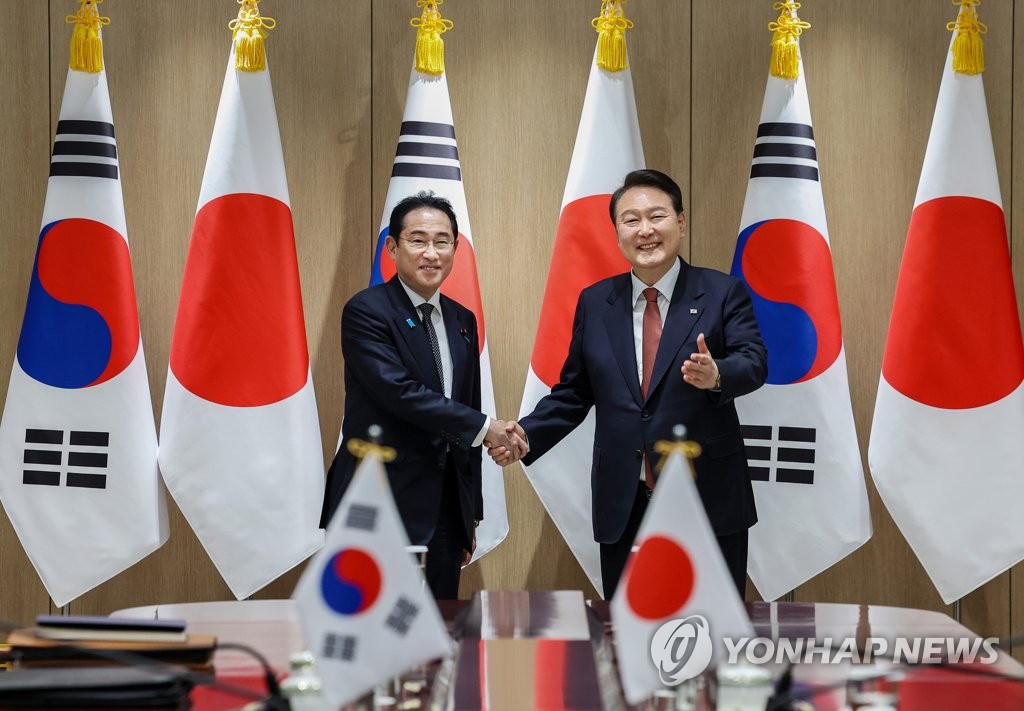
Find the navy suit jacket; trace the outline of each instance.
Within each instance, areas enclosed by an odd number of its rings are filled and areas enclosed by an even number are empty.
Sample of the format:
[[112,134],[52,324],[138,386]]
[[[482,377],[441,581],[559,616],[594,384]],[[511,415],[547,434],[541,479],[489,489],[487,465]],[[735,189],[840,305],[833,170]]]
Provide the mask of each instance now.
[[341,325],[342,350],[345,361],[345,403],[341,445],[328,473],[321,525],[325,527],[349,484],[357,462],[346,446],[351,438],[365,439],[370,424],[382,427],[382,444],[396,448],[397,458],[386,465],[390,486],[411,543],[424,545],[431,539],[438,516],[448,449],[456,471],[462,517],[468,541],[473,539],[473,519],[483,519],[481,483],[481,447],[470,447],[487,418],[480,410],[480,376],[477,328],[473,313],[442,293],[440,300],[453,367],[452,398],[445,398],[421,318],[396,276],[386,283],[365,289],[351,298],[343,310]]
[[[734,398],[761,387],[767,375],[767,352],[760,335],[749,294],[741,280],[713,270],[694,267],[681,260],[681,270],[671,298],[646,400],[641,394],[634,344],[631,278],[629,272],[601,281],[582,291],[577,304],[570,347],[558,383],[529,416],[519,420],[529,439],[530,452],[523,460],[527,465],[538,459],[581,423],[591,408],[595,407],[596,427],[591,478],[594,537],[598,543],[612,544],[622,537],[635,499],[644,451],[655,468],[661,456],[653,450],[657,440],[672,439],[672,426],[682,423],[687,429],[687,438],[700,444],[704,453],[695,460],[696,484],[715,534],[724,535],[746,529],[756,523],[755,505]],[[715,393],[695,388],[684,381],[679,368],[697,348],[696,339],[701,332],[721,374],[721,392]]]

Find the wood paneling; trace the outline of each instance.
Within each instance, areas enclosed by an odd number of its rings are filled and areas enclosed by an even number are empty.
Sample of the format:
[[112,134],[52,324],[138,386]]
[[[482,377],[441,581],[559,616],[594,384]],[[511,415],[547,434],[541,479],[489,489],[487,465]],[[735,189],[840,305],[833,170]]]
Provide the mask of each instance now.
[[[596,37],[589,23],[600,5],[595,1],[514,3],[506,0],[449,0],[441,9],[456,27],[445,36],[448,77],[487,320],[498,415],[518,414],[566,176]],[[264,0],[260,9],[280,22],[267,41],[290,188],[325,461],[333,455],[344,399],[338,325],[342,303],[365,285],[395,149],[415,42],[413,0]],[[800,15],[812,24],[802,40],[838,285],[855,418],[865,457],[889,312],[949,36],[944,27],[956,11],[946,1],[895,3],[878,0],[805,1]],[[129,233],[154,409],[159,415],[181,275],[230,41],[227,25],[237,8],[233,0],[182,0],[172,22],[148,4],[111,0],[101,7],[113,22],[104,32],[106,62],[121,159]],[[646,0],[626,5],[636,26],[627,36],[647,164],[671,173],[683,187],[689,214],[689,237],[683,251],[695,263],[726,270],[731,262],[768,67],[772,2],[711,2],[707,0]],[[18,336],[45,189],[47,156],[65,79],[72,0],[0,0],[4,15],[0,56],[11,70],[2,75],[0,189],[8,235],[1,245],[6,278],[0,282],[0,385],[6,384]],[[482,588],[579,588],[594,593],[517,465],[505,470],[511,531],[506,543],[464,574],[463,596]],[[930,582],[870,486],[876,536],[862,549],[796,591],[796,598],[944,609]],[[100,612],[140,604],[227,598],[231,595],[176,508],[169,542],[161,551],[71,605],[75,612]],[[1011,71],[1024,60],[1024,0],[982,5],[988,66],[984,83],[1010,227],[1022,182],[1012,170],[1024,153],[1024,123],[1012,108],[1024,95],[1024,72]],[[0,516],[0,580],[19,582],[0,588],[0,617],[23,619],[48,609],[48,601],[5,516]],[[984,634],[1002,635],[1024,624],[1024,595],[1016,568],[963,600],[963,621]],[[1016,283],[1024,279],[1021,228],[1011,229]],[[297,570],[260,592],[260,598],[290,595]]]
[[[45,3],[25,3],[18,0],[0,0],[0,62],[6,68],[0,77],[0,146],[0,198],[2,202],[3,226],[0,241],[0,260],[4,273],[0,283],[0,387],[6,392],[16,348],[39,230],[48,172],[49,140],[48,53],[48,9]],[[0,514],[0,619],[26,622],[49,609],[49,600],[5,513]]]
[[[370,106],[369,1],[343,3],[300,3],[263,3],[263,12],[279,21],[266,43],[289,182],[313,375],[318,395],[325,448],[332,456],[340,419],[342,391],[338,328],[339,306],[365,277],[351,266],[366,263],[368,252],[354,236],[367,230]],[[101,9],[112,18],[104,33],[106,66],[120,150],[127,220],[155,413],[160,414],[172,330],[189,238],[231,41],[227,24],[237,10],[236,3],[194,0],[178,9],[188,25],[167,33],[165,16],[143,3],[106,3]],[[169,544],[136,566],[72,604],[74,612],[102,612],[138,604],[230,598],[231,594],[172,500]],[[58,113],[66,70],[68,30],[63,20],[64,0],[53,0],[51,30],[53,47],[51,89],[53,117]],[[270,584],[257,597],[287,597],[294,586],[297,570]]]

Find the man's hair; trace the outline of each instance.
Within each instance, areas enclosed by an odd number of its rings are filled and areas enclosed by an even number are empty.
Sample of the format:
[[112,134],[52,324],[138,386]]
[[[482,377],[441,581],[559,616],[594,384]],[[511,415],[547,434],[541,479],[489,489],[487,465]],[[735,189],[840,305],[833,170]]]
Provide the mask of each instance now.
[[638,187],[644,187],[655,188],[667,194],[670,198],[674,209],[678,215],[684,212],[681,190],[674,180],[664,173],[653,169],[641,169],[629,173],[625,176],[623,184],[612,195],[609,206],[609,212],[613,225],[616,221],[616,215],[617,203],[627,190]]
[[457,240],[458,234],[457,218],[450,202],[446,199],[437,195],[432,191],[420,191],[414,195],[406,197],[397,203],[393,209],[389,221],[389,235],[397,241],[403,226],[405,217],[411,212],[420,208],[428,208],[437,210],[443,213],[449,218],[453,239]]

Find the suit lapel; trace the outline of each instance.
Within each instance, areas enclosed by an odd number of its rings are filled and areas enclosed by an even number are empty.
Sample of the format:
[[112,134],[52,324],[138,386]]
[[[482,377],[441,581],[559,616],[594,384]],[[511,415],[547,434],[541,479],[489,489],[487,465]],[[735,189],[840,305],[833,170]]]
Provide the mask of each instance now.
[[414,363],[407,363],[411,371],[417,374],[420,381],[437,392],[443,392],[437,375],[432,352],[419,313],[413,305],[397,276],[387,282],[385,287],[394,310],[393,323],[413,355]]
[[642,404],[635,350],[631,296],[632,292],[630,274],[626,273],[617,277],[608,299],[609,307],[603,316],[612,352],[630,392],[637,404]]
[[695,272],[686,262],[681,260],[681,269],[673,293],[658,349],[648,391],[649,397],[653,394],[671,366],[675,361],[681,347],[689,338],[694,327],[701,315],[704,307],[703,298],[704,291]]
[[460,321],[453,301],[441,294],[442,315],[444,320],[447,340],[452,361],[452,399],[458,400],[467,366],[469,342],[468,330]]

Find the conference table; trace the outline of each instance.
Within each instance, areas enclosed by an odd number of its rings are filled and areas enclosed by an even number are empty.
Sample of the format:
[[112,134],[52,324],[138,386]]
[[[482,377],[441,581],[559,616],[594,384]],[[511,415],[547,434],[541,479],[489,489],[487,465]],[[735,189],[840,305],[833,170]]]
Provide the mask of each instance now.
[[[627,705],[622,696],[615,664],[614,634],[607,602],[585,601],[579,591],[484,591],[469,601],[442,601],[439,606],[457,646],[450,657],[416,669],[378,689],[377,693],[348,706],[345,710],[377,708],[518,711],[526,709],[579,710],[764,709],[776,681],[785,674],[791,677],[790,696],[816,709],[887,708],[915,711],[1024,709],[1024,666],[1000,650],[993,664],[896,664],[879,657],[866,664],[850,660],[825,663],[790,663],[786,661],[726,666],[636,706]],[[861,649],[873,639],[977,639],[977,635],[941,612],[880,606],[827,603],[754,603],[746,603],[757,636],[772,640],[855,640]],[[116,616],[187,619],[190,632],[216,635],[220,641],[240,643],[258,650],[281,675],[287,670],[290,655],[305,648],[297,611],[291,600],[254,600],[157,605],[117,611]],[[259,667],[252,658],[234,649],[217,649],[214,658],[217,682],[246,690],[254,697],[265,692]],[[218,711],[243,707],[247,699],[223,690],[199,687],[191,693],[197,711]]]

